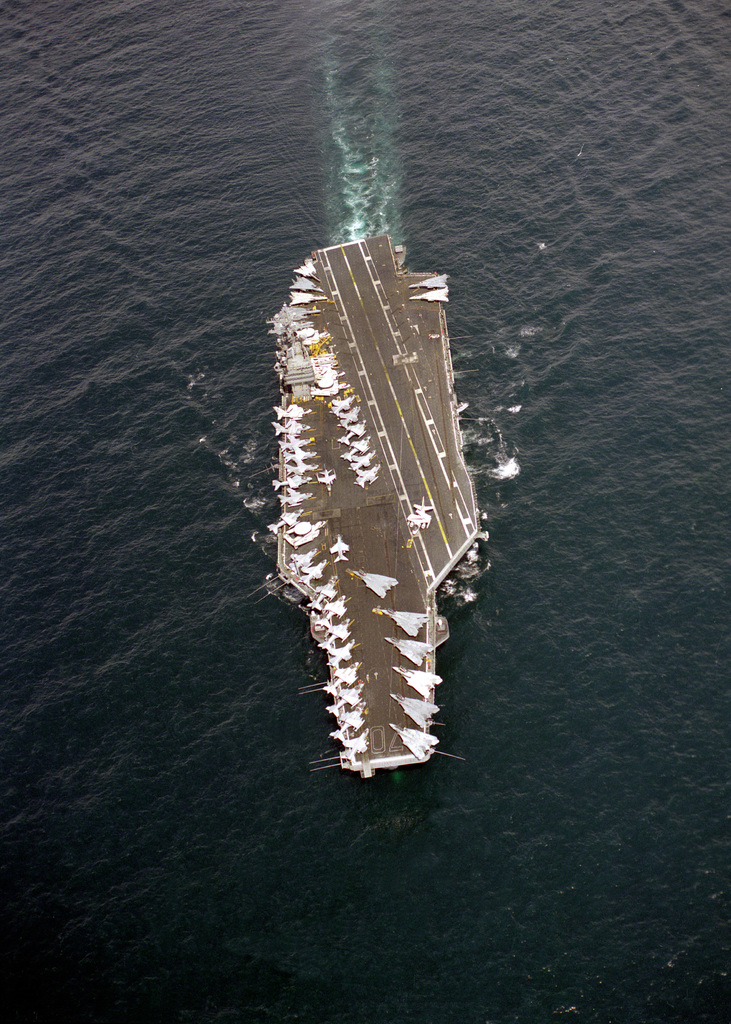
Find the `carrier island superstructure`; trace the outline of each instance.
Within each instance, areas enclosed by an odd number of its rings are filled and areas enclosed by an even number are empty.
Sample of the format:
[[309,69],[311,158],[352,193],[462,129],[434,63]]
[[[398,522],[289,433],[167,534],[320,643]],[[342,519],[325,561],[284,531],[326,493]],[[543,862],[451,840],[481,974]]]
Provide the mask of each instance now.
[[281,519],[269,528],[278,536],[278,573],[308,598],[311,634],[327,655],[330,677],[324,687],[330,698],[340,766],[369,778],[377,770],[428,761],[438,740],[429,730],[437,708],[436,648],[449,636],[447,622],[437,614],[436,589],[473,543],[479,531],[474,491],[464,460],[444,306],[448,296],[446,275],[410,273],[404,266],[404,250],[384,234],[317,250],[296,269],[288,303],[270,320],[277,342],[277,368],[282,388],[274,425],[279,441],[279,475],[274,482],[281,504]]

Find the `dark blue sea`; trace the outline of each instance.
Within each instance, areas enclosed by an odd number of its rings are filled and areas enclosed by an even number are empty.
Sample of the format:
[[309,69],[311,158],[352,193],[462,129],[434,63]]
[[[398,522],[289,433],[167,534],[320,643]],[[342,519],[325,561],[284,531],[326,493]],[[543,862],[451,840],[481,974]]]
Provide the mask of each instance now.
[[[0,595],[0,1016],[13,1024],[549,1024],[727,1024],[731,1020],[730,635],[731,10],[725,0],[462,0],[458,3],[363,0],[4,0],[0,5]],[[440,653],[440,750],[459,756],[367,780],[309,764],[333,750],[324,695],[298,692],[326,675],[301,608],[266,588],[274,569],[271,407],[279,395],[266,319],[286,301],[292,269],[316,247],[385,230],[406,247],[411,270],[450,273],[449,323],[468,462],[488,537],[444,585],[439,601],[453,634]]]

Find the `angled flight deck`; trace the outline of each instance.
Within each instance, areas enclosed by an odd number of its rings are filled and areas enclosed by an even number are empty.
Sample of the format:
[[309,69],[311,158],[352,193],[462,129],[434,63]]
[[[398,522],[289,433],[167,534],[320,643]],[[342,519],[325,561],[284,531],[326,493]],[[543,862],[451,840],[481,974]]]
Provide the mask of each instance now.
[[277,525],[279,573],[308,597],[312,636],[326,652],[331,676],[326,688],[338,726],[331,735],[343,748],[337,756],[342,767],[370,777],[374,770],[427,761],[437,741],[429,732],[439,680],[435,664],[436,646],[448,637],[447,623],[436,614],[436,588],[473,543],[478,531],[474,491],[464,463],[443,301],[447,301],[446,276],[408,273],[402,266],[403,252],[385,235],[317,250],[295,273],[289,301],[271,321],[277,339],[282,398],[274,425],[280,440],[279,494],[283,513]]

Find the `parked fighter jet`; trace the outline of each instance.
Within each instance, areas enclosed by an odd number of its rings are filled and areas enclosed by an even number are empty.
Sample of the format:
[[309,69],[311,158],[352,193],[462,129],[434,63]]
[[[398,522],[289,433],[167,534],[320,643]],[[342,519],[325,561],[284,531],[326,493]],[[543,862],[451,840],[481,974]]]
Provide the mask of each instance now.
[[367,749],[368,744],[367,731],[354,738],[341,741],[350,755],[358,753],[364,753]]
[[294,273],[307,277],[316,277],[316,272],[315,265],[312,259],[308,258],[303,263],[301,266],[295,269]]
[[336,556],[334,560],[335,562],[348,560],[346,553],[349,549],[349,545],[344,542],[340,534],[338,534],[337,542],[330,548],[330,552]]
[[368,485],[374,483],[377,478],[380,467],[378,464],[365,472],[359,472],[356,479],[356,483],[364,489]]
[[346,427],[357,421],[360,414],[360,406],[356,406],[350,409],[344,410],[342,412],[337,414],[341,425]]
[[349,571],[350,575],[360,578],[366,585],[370,589],[383,599],[387,592],[392,588],[398,584],[398,579],[381,574],[353,571]]
[[339,667],[335,669],[334,674],[336,681],[351,686],[357,682],[358,665],[349,667]]
[[352,649],[354,645],[354,641],[351,641],[340,648],[335,648],[331,651],[329,651],[331,663],[339,667],[340,663],[350,661],[352,657]]
[[400,728],[392,723],[391,726],[398,734],[404,743],[412,752],[418,760],[422,760],[426,759],[432,747],[439,742],[437,738],[419,730],[407,728]]
[[294,280],[290,287],[295,291],[316,291],[322,293],[322,289],[320,287],[314,280],[301,276]]
[[296,506],[301,504],[314,495],[310,492],[293,492],[288,495],[280,495],[285,503],[292,506]]
[[342,617],[346,610],[345,597],[341,597],[336,600],[328,601],[325,605],[325,610],[329,616]]
[[351,466],[354,471],[359,472],[367,468],[374,457],[375,453],[371,450],[365,453],[365,454],[358,457],[353,457],[351,461]]
[[310,585],[313,580],[316,580],[321,578],[327,565],[327,561],[323,561],[311,567],[303,573],[303,579],[306,585]]
[[318,589],[318,596],[326,599],[327,600],[333,600],[337,597],[336,578],[332,577],[328,583]]
[[331,405],[334,413],[339,416],[341,412],[345,412],[351,405],[354,400],[354,396],[351,395],[343,399],[334,399]]
[[346,622],[328,626],[328,631],[331,636],[343,642],[347,640],[350,635],[350,631]]
[[447,274],[443,274],[434,276],[416,283],[410,286],[411,289],[416,289],[420,288],[424,289],[445,288],[449,275]]
[[410,299],[414,300],[418,299],[433,302],[437,301],[442,302],[448,302],[448,288],[444,287],[445,288],[438,288],[417,294],[410,295]]
[[330,493],[331,490],[331,486],[336,478],[335,472],[330,470],[325,470],[325,471],[317,475],[317,481],[325,485]]
[[356,706],[360,701],[360,687],[354,688],[346,688],[341,690],[339,695],[340,699],[352,707]]
[[442,682],[442,678],[432,672],[413,669],[403,669],[394,665],[394,670],[398,672],[405,678],[406,682],[420,694],[426,701],[434,691],[434,687]]
[[290,294],[290,304],[293,306],[308,304],[316,301],[317,296],[307,292],[296,292],[292,291]]

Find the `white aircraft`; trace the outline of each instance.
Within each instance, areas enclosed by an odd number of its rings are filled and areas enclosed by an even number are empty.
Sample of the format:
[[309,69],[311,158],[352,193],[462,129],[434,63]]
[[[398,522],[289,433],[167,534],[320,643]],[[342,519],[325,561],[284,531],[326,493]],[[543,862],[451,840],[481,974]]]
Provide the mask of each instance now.
[[328,615],[340,618],[345,614],[346,608],[345,597],[341,597],[336,600],[328,601],[325,606],[325,609]]
[[293,566],[300,571],[305,571],[311,568],[312,561],[316,554],[314,549],[306,553],[293,555],[291,561]]
[[361,713],[354,709],[353,711],[347,712],[339,716],[339,721],[348,728],[355,730],[360,729],[364,723],[364,719]]
[[319,532],[305,536],[300,536],[292,532],[288,532],[283,535],[286,542],[293,548],[297,549],[306,544],[313,542],[319,536]]
[[426,655],[433,652],[433,645],[421,641],[413,640],[406,640],[386,637],[385,640],[395,646],[403,656],[407,658],[418,667],[422,664]]
[[332,624],[327,627],[330,635],[343,642],[347,640],[350,635],[350,631],[348,627],[347,623],[341,623],[337,624]]
[[281,417],[274,421],[271,421],[273,427],[274,427],[276,436],[279,436],[283,434],[288,434],[292,426],[297,426],[302,427],[301,421],[286,418],[282,421]]
[[427,700],[434,689],[441,681],[441,677],[432,672],[423,672],[417,669],[399,669],[394,664],[393,669],[404,678],[407,683],[411,686]]
[[338,667],[334,672],[337,683],[344,684],[351,686],[357,682],[358,665],[346,668]]
[[312,464],[304,459],[302,458],[293,457],[285,461],[286,466],[290,469],[295,469],[300,474],[304,474],[311,473],[318,469],[317,464]]
[[338,418],[342,426],[347,427],[357,421],[360,414],[360,406],[354,406],[353,408],[345,410],[341,413],[338,414]]
[[285,465],[290,474],[294,468],[299,473],[311,473],[320,469],[319,463],[315,461],[317,458],[316,452],[309,453],[293,452],[284,456]]
[[354,707],[360,703],[360,688],[347,688],[340,691],[340,698],[351,707]]
[[316,277],[315,265],[312,259],[308,258],[303,263],[301,266],[295,269],[294,273],[306,277]]
[[418,294],[414,294],[409,297],[412,300],[420,299],[432,302],[436,301],[443,302],[448,302],[448,287],[437,288],[424,292]]
[[278,481],[273,481],[273,485],[280,484],[295,490],[306,482],[306,476],[298,474],[292,474],[294,475],[288,476],[286,480],[282,482]]
[[313,459],[317,457],[316,452],[307,450],[308,446],[298,442],[287,446],[282,446],[284,457],[289,460],[298,459]]
[[325,470],[325,471],[317,475],[317,481],[325,485],[330,493],[332,484],[336,478],[335,472],[330,470]]
[[354,400],[354,396],[352,395],[348,397],[340,400],[334,399],[332,403],[332,409],[335,414],[338,415],[348,409]]
[[375,453],[371,450],[361,456],[352,458],[351,462],[351,466],[354,471],[359,472],[367,468],[374,457]]
[[370,443],[370,437],[364,437],[359,440],[352,443],[351,450],[364,455],[369,449]]
[[314,495],[310,492],[294,492],[284,496],[283,497],[284,502],[289,505],[296,506],[301,504]]
[[358,438],[363,437],[367,428],[365,423],[363,421],[359,421],[349,425],[349,431],[354,437]]
[[347,560],[346,552],[349,551],[349,545],[344,542],[340,534],[338,534],[337,542],[330,548],[330,552],[336,556],[334,560],[335,562]]
[[424,760],[428,758],[430,750],[439,742],[437,738],[419,730],[407,728],[400,728],[391,723],[391,727],[401,738],[404,743],[412,752],[418,760]]
[[423,701],[410,697],[404,697],[392,693],[391,697],[399,703],[405,712],[417,725],[423,729],[428,727],[431,723],[431,717],[439,711],[439,707],[436,705],[427,701]]
[[327,565],[327,561],[323,561],[309,568],[303,572],[303,576],[305,584],[310,584],[312,580],[316,580],[321,578]]
[[353,461],[357,458],[357,454],[349,450],[341,454],[340,457],[346,461],[348,461],[352,466]]
[[303,459],[313,459],[317,457],[315,452],[307,450],[307,445],[298,442],[290,445],[282,446],[283,453],[286,460]]
[[368,744],[367,731],[352,739],[342,740],[343,744],[350,754],[363,753],[367,750]]
[[302,514],[301,509],[293,512],[288,512],[281,515],[281,521],[289,527],[293,527],[298,521]]
[[410,286],[410,289],[426,288],[424,289],[445,288],[449,276],[448,274],[441,274],[425,279]]
[[334,576],[326,585],[318,589],[319,596],[329,600],[333,600],[337,597],[336,580]]
[[279,420],[283,418],[288,419],[299,420],[305,415],[309,415],[311,410],[302,408],[302,407],[296,404],[291,404],[286,407],[275,406],[274,409]]
[[365,472],[358,473],[356,483],[364,489],[369,484],[374,483],[377,478],[380,466],[376,465],[375,467]]
[[290,305],[295,306],[308,304],[316,301],[316,296],[307,292],[300,292],[290,291]]
[[351,660],[352,656],[352,649],[354,645],[354,641],[351,641],[340,648],[335,648],[329,652],[331,656],[331,664],[335,662],[335,666],[339,668],[341,662],[346,662]]
[[414,510],[407,518],[408,525],[412,531],[419,529],[425,530],[430,525],[432,517],[428,512],[433,511],[433,506],[428,506],[425,504],[414,504]]
[[[305,438],[287,433],[283,439],[280,439],[280,447],[284,449],[302,449],[313,444],[314,442],[314,437],[309,437]],[[300,424],[301,424],[301,421],[292,421]]]
[[421,627],[425,625],[427,621],[427,614],[422,612],[414,612],[392,611],[380,608],[374,608],[373,612],[379,614],[386,615],[393,619],[409,636],[416,637]]
[[409,527],[412,532],[416,532],[420,529],[426,529],[431,521],[431,516],[422,517],[414,513],[412,513],[407,516],[407,522]]
[[360,578],[366,585],[370,589],[383,599],[388,591],[398,584],[399,581],[395,578],[379,574],[354,571],[350,571],[350,575]]
[[317,291],[322,293],[322,290],[318,284],[313,280],[303,276],[299,276],[296,280],[293,281],[290,287],[296,291]]
[[318,646],[325,650],[329,657],[333,657],[337,647],[335,638],[328,636],[324,637],[324,638],[317,640]]

